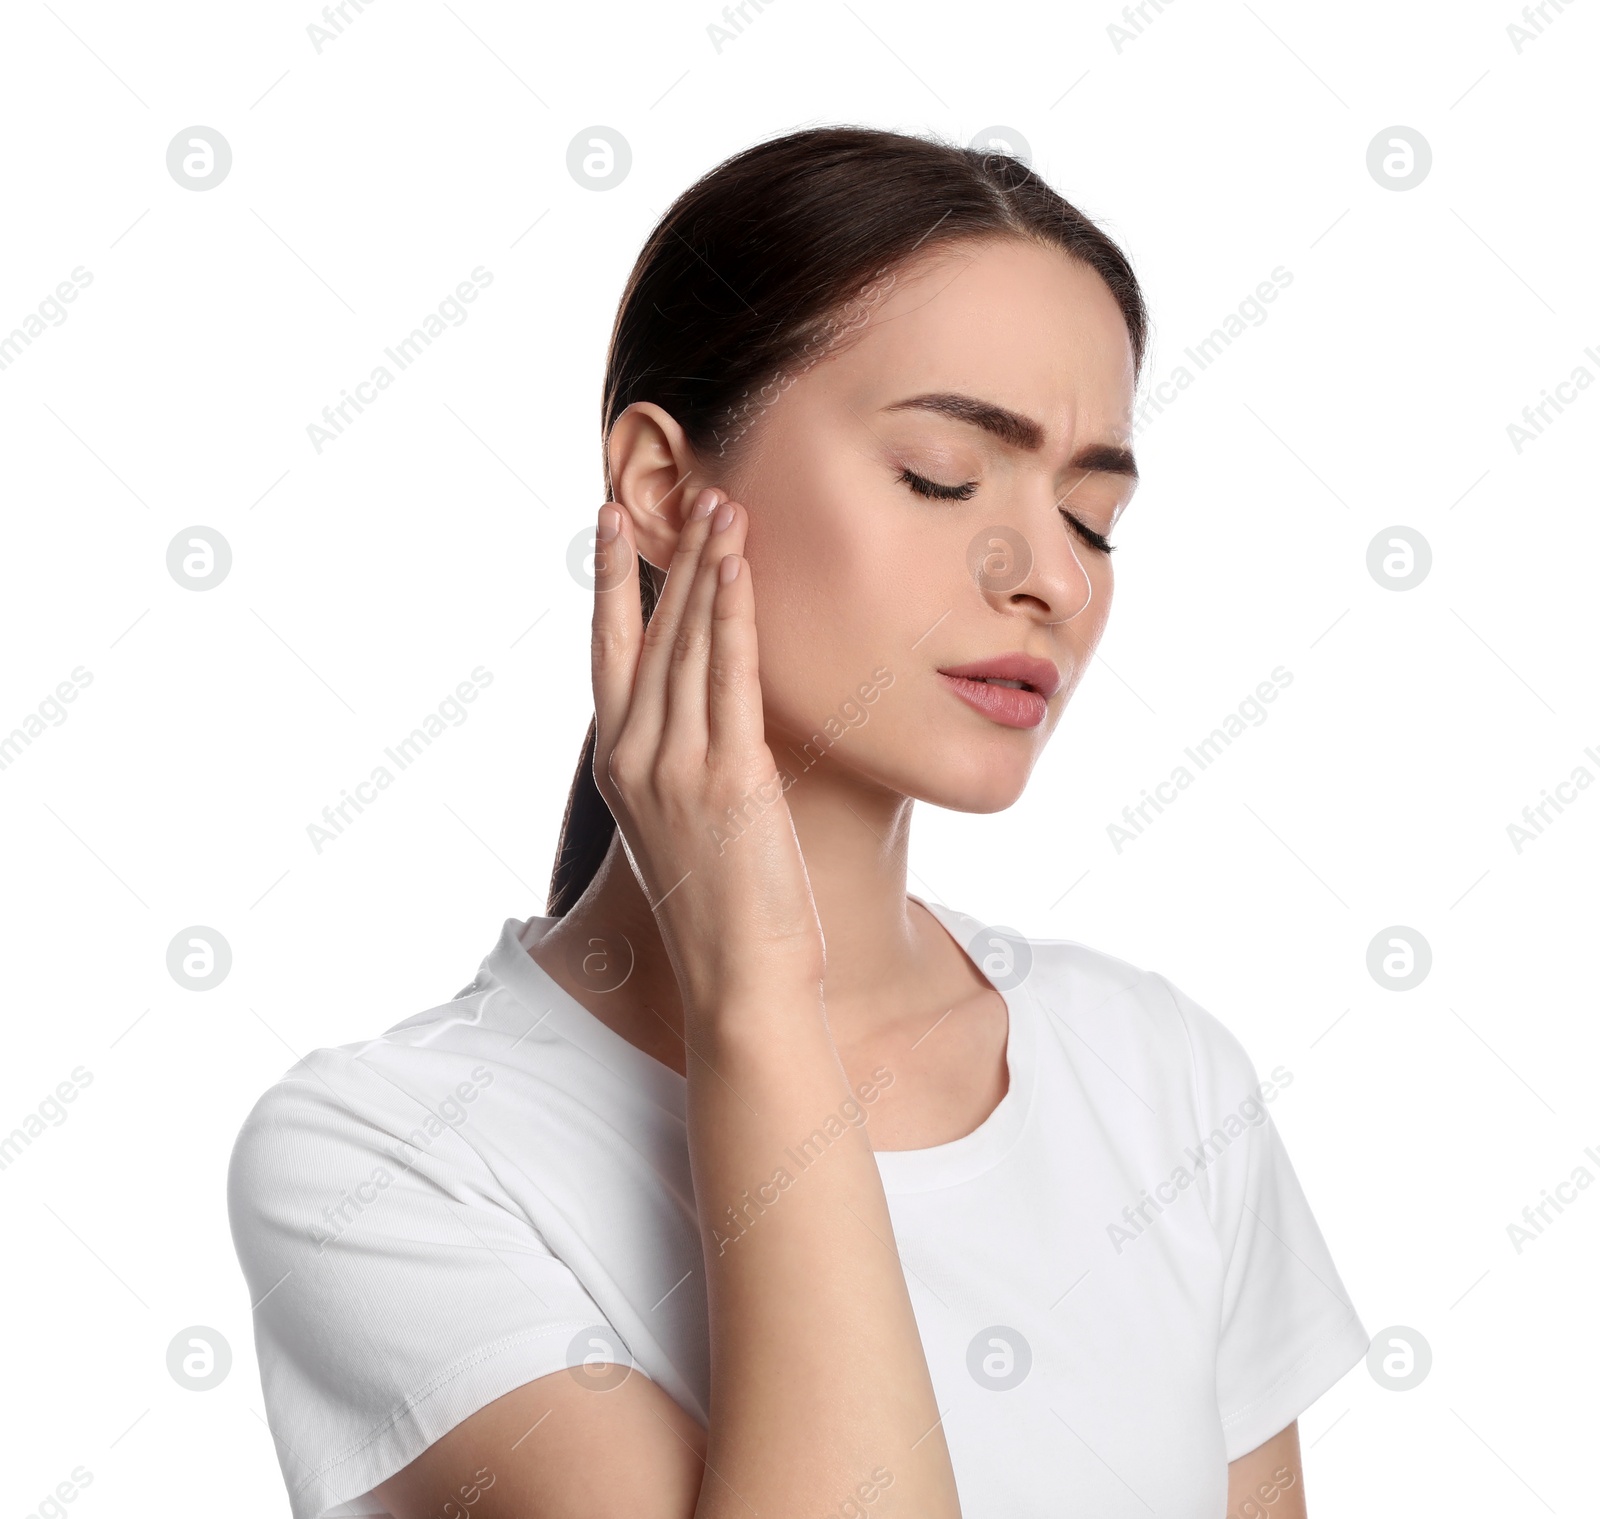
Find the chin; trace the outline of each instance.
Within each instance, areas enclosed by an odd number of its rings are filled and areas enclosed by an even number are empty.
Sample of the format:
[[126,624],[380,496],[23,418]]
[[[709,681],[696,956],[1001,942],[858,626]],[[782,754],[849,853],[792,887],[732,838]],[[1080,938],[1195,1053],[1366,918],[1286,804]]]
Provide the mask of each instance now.
[[996,813],[1008,809],[1020,798],[1025,787],[1025,777],[1014,784],[998,783],[994,777],[963,786],[954,786],[931,791],[917,798],[950,811],[980,814]]
[[975,749],[958,764],[952,764],[948,756],[937,767],[909,763],[901,773],[899,789],[905,796],[951,811],[980,814],[1001,812],[1014,804],[1023,793],[1035,760],[1033,753],[1003,756]]

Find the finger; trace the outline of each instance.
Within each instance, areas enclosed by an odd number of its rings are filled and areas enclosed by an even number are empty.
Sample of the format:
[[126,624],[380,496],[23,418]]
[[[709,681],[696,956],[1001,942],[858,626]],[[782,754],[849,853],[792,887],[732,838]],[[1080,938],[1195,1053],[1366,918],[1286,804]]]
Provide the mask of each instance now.
[[674,638],[660,748],[680,758],[703,764],[708,744],[708,686],[712,611],[717,589],[717,567],[724,554],[742,552],[749,515],[735,502],[728,500],[717,506],[709,520],[709,529]]
[[642,636],[628,725],[652,751],[659,741],[666,714],[666,686],[676,633],[709,528],[709,518],[724,494],[709,486],[697,494],[679,535],[661,595]]
[[754,589],[748,561],[739,553],[722,554],[715,570],[715,595],[711,615],[711,638],[708,675],[707,765],[714,766],[737,764],[765,744],[764,720],[759,675]]
[[[610,501],[601,507],[596,533],[591,659],[596,719],[596,766],[599,776],[606,775],[606,764],[628,713],[642,635],[642,621],[638,582],[639,559],[626,513]],[[601,535],[615,527],[609,539]]]

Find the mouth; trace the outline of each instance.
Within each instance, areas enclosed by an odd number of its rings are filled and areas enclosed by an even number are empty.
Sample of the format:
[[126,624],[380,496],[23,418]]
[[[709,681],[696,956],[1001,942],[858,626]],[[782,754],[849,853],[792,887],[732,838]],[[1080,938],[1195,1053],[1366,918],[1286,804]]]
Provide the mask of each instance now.
[[1051,661],[1019,653],[1008,653],[958,666],[940,667],[939,673],[946,676],[979,682],[1004,689],[1018,689],[1034,692],[1047,701],[1062,685],[1062,674]]
[[1019,654],[1009,654],[961,666],[940,668],[938,674],[955,694],[983,715],[1005,727],[1030,728],[1038,726],[1046,716],[1048,700],[1062,685],[1061,673],[1051,662]]

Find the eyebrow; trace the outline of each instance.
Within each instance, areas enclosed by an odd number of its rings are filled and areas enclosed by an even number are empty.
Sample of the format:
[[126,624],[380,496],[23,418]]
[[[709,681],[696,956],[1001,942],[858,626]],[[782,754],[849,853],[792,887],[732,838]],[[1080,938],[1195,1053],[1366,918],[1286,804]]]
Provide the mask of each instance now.
[[[1034,420],[1000,405],[958,393],[938,392],[919,395],[885,406],[884,411],[915,409],[930,411],[978,426],[1010,446],[1031,452],[1039,450],[1044,440],[1044,429]],[[1072,467],[1123,475],[1138,480],[1138,470],[1131,450],[1120,445],[1094,444],[1081,449],[1071,462]]]

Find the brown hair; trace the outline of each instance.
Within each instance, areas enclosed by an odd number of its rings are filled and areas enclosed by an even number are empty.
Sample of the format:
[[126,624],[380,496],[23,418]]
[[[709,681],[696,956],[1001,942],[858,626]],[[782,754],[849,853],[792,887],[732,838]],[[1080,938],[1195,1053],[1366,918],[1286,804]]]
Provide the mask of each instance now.
[[[1115,242],[1017,158],[859,126],[804,129],[748,148],[717,166],[679,196],[656,225],[638,256],[619,304],[607,358],[602,405],[602,461],[614,421],[635,401],[650,400],[674,416],[698,455],[728,458],[758,417],[774,377],[806,360],[840,328],[839,313],[853,297],[863,304],[909,259],[961,239],[1024,237],[1058,248],[1100,274],[1125,317],[1136,367],[1143,361],[1149,318],[1133,270]],[[593,778],[597,729],[591,720],[566,805],[549,892],[546,915],[562,917],[594,879],[616,826]],[[640,593],[644,621],[650,620],[665,578],[660,570],[641,562]]]

